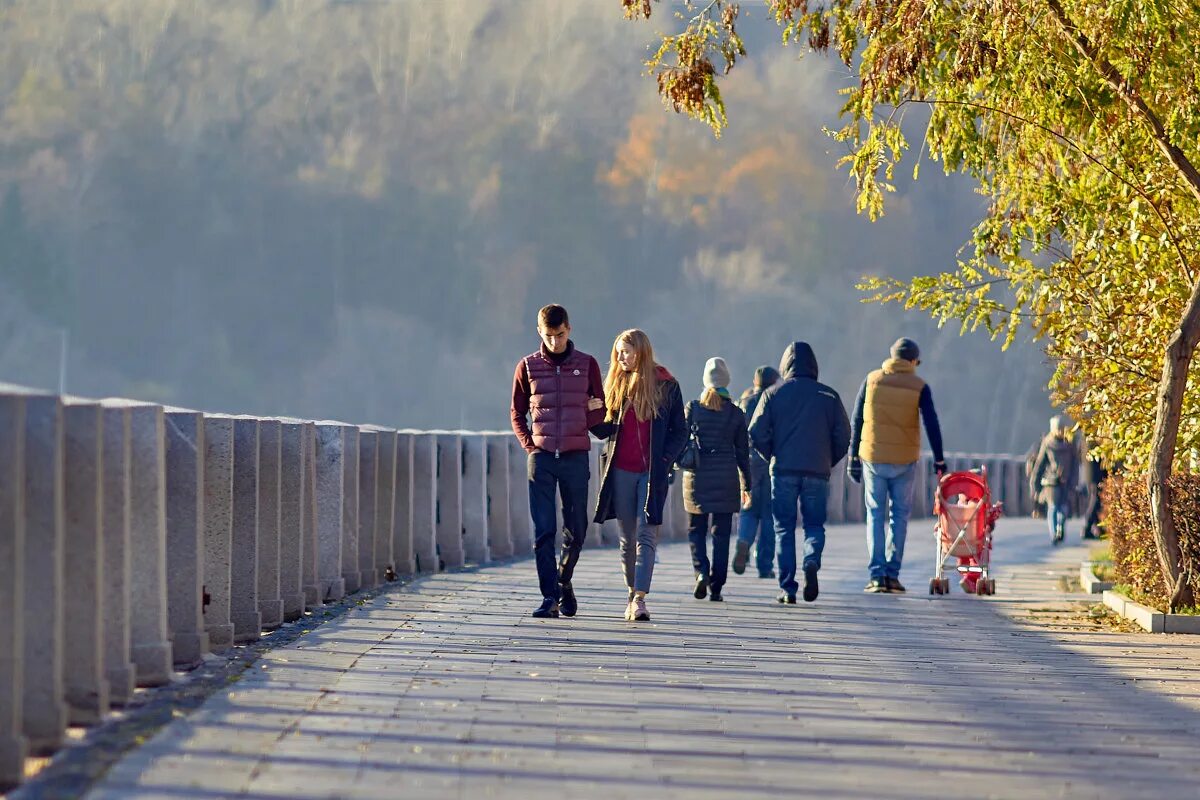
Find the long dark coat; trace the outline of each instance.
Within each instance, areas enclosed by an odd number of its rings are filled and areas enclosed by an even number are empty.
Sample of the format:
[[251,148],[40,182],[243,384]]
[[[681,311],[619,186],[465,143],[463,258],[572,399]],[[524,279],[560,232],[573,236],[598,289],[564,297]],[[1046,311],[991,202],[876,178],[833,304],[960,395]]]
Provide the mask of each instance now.
[[[659,377],[663,384],[663,400],[651,424],[651,459],[647,502],[645,510],[648,525],[661,525],[669,488],[669,479],[675,463],[687,441],[687,429],[684,417],[682,394],[678,382],[663,368],[659,366]],[[613,500],[614,490],[611,469],[620,428],[621,414],[616,421],[602,423],[590,429],[593,434],[606,442],[601,458],[601,478],[594,521],[600,523],[616,518]]]
[[701,448],[699,466],[696,470],[684,470],[683,487],[685,509],[690,514],[735,513],[740,510],[741,490],[750,491],[753,481],[750,458],[746,418],[742,410],[729,399],[725,399],[719,411],[710,410],[694,399],[685,409],[685,416],[690,428],[695,425]]

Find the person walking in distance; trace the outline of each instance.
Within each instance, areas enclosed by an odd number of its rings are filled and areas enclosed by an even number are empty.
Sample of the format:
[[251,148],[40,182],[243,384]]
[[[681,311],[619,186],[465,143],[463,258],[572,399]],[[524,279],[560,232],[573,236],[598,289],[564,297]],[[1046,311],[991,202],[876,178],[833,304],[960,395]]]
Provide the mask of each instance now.
[[607,440],[602,457],[602,473],[594,522],[601,523],[617,518],[620,530],[619,546],[625,583],[629,593],[624,619],[631,621],[647,621],[651,618],[644,599],[651,586],[658,534],[669,489],[668,482],[674,463],[688,441],[681,390],[669,371],[656,363],[649,338],[642,330],[630,329],[617,336],[612,349],[610,365],[604,385],[604,402],[592,401],[589,408],[606,412],[604,421],[592,430],[597,437]]
[[[733,571],[739,575],[744,573],[748,561],[751,546],[755,546],[755,561],[759,579],[768,579],[776,577],[773,567],[775,548],[775,537],[771,505],[769,465],[755,449],[750,450],[752,485],[750,501],[744,506],[739,515],[737,540],[733,562]],[[770,366],[761,366],[755,372],[753,386],[742,395],[739,404],[747,421],[752,420],[763,393],[778,381],[778,370]]]
[[795,534],[798,502],[804,531],[803,571],[805,580],[803,595],[806,602],[813,602],[819,594],[818,575],[824,546],[830,472],[844,456],[850,439],[848,416],[839,395],[830,387],[818,381],[818,364],[812,349],[806,342],[796,341],[785,350],[780,365],[781,381],[763,393],[749,428],[752,445],[770,464],[772,507],[775,529],[781,603],[795,604],[797,591]]
[[940,477],[946,471],[940,428],[930,388],[915,372],[920,362],[918,345],[910,339],[900,338],[890,347],[890,357],[864,380],[855,402],[847,473],[854,482],[864,484],[869,580],[864,591],[875,593],[903,593],[905,588],[899,579],[920,453],[920,424],[922,420],[933,456],[935,472]]
[[[751,471],[746,416],[728,395],[730,374],[724,359],[711,357],[705,365],[703,378],[704,390],[700,398],[692,401],[685,407],[685,417],[689,428],[698,439],[700,457],[695,469],[684,469],[683,494],[685,509],[689,516],[688,535],[696,578],[694,596],[701,600],[707,595],[711,601],[723,601],[722,590],[726,581],[733,516],[749,500],[753,482]],[[707,541],[710,530],[712,535],[712,555],[710,560],[707,550]]]
[[1070,509],[1071,494],[1077,482],[1079,473],[1079,454],[1077,445],[1072,439],[1071,424],[1067,417],[1060,415],[1050,418],[1050,432],[1042,440],[1030,479],[1030,494],[1036,496],[1045,507],[1052,544],[1060,544],[1065,538],[1066,522]]
[[[594,358],[576,349],[570,338],[571,329],[567,312],[561,305],[548,305],[539,310],[536,323],[542,346],[517,364],[514,376],[511,406],[511,422],[514,431],[528,455],[527,473],[530,509],[535,532],[535,559],[542,601],[532,615],[539,618],[572,617],[577,613],[577,601],[571,579],[583,545],[587,526],[587,493],[590,474],[590,427],[604,420],[604,391],[600,367]],[[561,498],[563,537],[561,555],[556,565],[554,549],[558,530],[555,491]]]

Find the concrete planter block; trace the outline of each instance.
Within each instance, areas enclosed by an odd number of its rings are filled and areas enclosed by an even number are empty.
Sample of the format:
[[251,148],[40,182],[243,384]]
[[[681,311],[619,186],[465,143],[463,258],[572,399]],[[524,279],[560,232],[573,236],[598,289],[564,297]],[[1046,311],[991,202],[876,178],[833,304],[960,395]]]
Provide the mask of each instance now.
[[529,506],[528,483],[528,455],[515,436],[509,438],[510,502],[510,535],[512,540],[514,556],[529,556],[533,549],[533,536],[532,519]]
[[360,445],[359,428],[352,426],[344,426],[343,496],[342,509],[343,514],[342,535],[342,574],[345,584],[345,589],[348,594],[358,591],[361,586],[361,576],[358,559],[359,519],[359,459]]
[[394,579],[397,573],[394,554],[396,486],[396,468],[398,433],[390,429],[379,429],[377,451],[375,541],[374,569],[380,581]]
[[1200,616],[1192,615],[1168,614],[1164,616],[1164,625],[1163,632],[1167,633],[1188,634],[1200,634]]
[[[487,472],[487,488],[488,542],[490,554],[493,559],[507,559],[513,556],[509,491],[509,480],[510,476],[508,436],[503,434],[489,434],[486,441],[488,465]],[[597,527],[590,539],[599,539]]]
[[283,621],[283,603],[280,591],[280,520],[281,422],[262,418],[259,422],[258,510],[257,569],[258,606],[263,630],[276,629]]
[[104,669],[104,583],[102,445],[103,427],[99,403],[73,400],[64,402],[64,626],[64,687],[70,723],[87,725],[99,722],[109,711],[108,681]]
[[411,531],[415,567],[418,572],[436,572],[439,568],[437,552],[437,535],[438,451],[436,434],[418,433],[413,435],[412,498],[412,511],[413,521]]
[[130,407],[130,476],[131,656],[136,669],[138,686],[156,686],[168,683],[172,676],[172,657],[167,620],[164,413],[161,406],[137,404]]
[[1094,562],[1088,561],[1081,562],[1080,575],[1081,585],[1084,591],[1091,594],[1100,594],[1113,588],[1113,582],[1103,581],[1096,577],[1094,570]]
[[58,397],[32,394],[25,398],[24,509],[24,671],[23,725],[31,750],[36,753],[46,753],[61,744],[67,723],[67,709],[64,699],[64,659],[63,448],[62,408]]
[[1124,616],[1125,610],[1125,606],[1128,601],[1125,596],[1115,591],[1107,590],[1102,593],[1102,599],[1104,604],[1118,614]]
[[397,435],[394,497],[393,512],[393,539],[392,548],[395,571],[400,575],[409,575],[417,572],[414,555],[414,539],[413,535],[414,515],[414,434],[400,431]]
[[377,483],[379,468],[378,456],[379,444],[379,431],[369,428],[359,428],[358,480],[358,554],[359,588],[371,588],[379,584],[381,577],[375,566],[375,549],[378,491]]
[[316,425],[307,421],[303,426],[303,493],[304,503],[302,511],[301,530],[302,585],[306,609],[313,609],[320,606],[324,595],[320,584],[318,568],[318,507],[316,493]]
[[284,621],[294,621],[303,615],[306,602],[303,587],[302,542],[306,501],[304,474],[304,444],[305,428],[300,422],[284,421],[280,428],[280,487],[279,491],[280,519],[280,593]]
[[462,438],[459,434],[450,432],[437,432],[437,439],[437,523],[436,538],[440,569],[462,567],[465,563],[465,554],[463,545],[462,484],[463,473],[462,450]]
[[24,399],[18,395],[3,393],[0,397],[0,607],[8,611],[0,615],[0,793],[18,784],[22,779],[28,744],[23,732],[24,574]]
[[186,668],[197,666],[210,649],[203,616],[204,568],[204,418],[199,412],[168,409],[164,416],[166,435],[166,501],[168,593],[168,621],[175,664]]
[[136,669],[131,659],[130,602],[131,598],[130,513],[130,419],[128,406],[104,403],[101,411],[104,429],[102,437],[103,499],[103,570],[105,586],[104,621],[104,664],[109,683],[109,698],[111,704],[124,705],[132,697],[136,684]]
[[1166,614],[1126,598],[1123,615],[1127,618],[1132,620],[1148,632],[1157,633],[1164,632]]
[[258,585],[259,465],[259,420],[249,417],[237,417],[234,422],[232,538],[230,612],[236,643],[258,641],[262,631],[262,620],[259,608]]
[[234,645],[234,627],[231,620],[231,572],[234,476],[234,419],[228,416],[204,415],[203,554],[203,587],[210,600],[203,612],[205,630],[208,635],[210,648],[215,651],[224,651]]
[[462,445],[462,508],[463,548],[465,561],[482,565],[491,560],[489,544],[490,533],[488,528],[487,443],[485,434],[466,434],[461,437]]
[[347,427],[338,423],[317,423],[314,432],[315,456],[315,492],[317,507],[317,571],[320,592],[323,602],[333,602],[341,599],[347,593],[342,567],[342,542],[344,519],[345,444]]

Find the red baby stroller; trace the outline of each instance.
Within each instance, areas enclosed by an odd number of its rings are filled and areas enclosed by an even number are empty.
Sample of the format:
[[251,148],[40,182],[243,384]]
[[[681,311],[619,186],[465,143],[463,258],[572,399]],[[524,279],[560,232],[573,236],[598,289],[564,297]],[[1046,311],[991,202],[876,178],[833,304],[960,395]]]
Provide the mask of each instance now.
[[995,583],[989,576],[992,535],[996,519],[1001,515],[1001,503],[992,504],[985,465],[977,469],[948,473],[941,477],[935,498],[934,509],[937,520],[935,524],[936,560],[935,575],[929,582],[929,594],[949,594],[949,580],[942,575],[949,558],[957,558],[957,571],[963,575],[960,584],[965,592],[981,595],[994,595]]

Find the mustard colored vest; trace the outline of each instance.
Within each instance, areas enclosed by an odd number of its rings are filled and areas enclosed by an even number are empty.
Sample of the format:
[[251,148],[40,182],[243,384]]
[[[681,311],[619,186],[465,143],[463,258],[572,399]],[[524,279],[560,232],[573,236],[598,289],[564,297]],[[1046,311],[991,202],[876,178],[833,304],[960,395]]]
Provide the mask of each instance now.
[[915,364],[906,360],[891,358],[883,363],[882,368],[869,374],[867,378],[859,456],[865,461],[889,464],[908,464],[918,460],[920,451],[919,401],[925,382],[915,374]]

